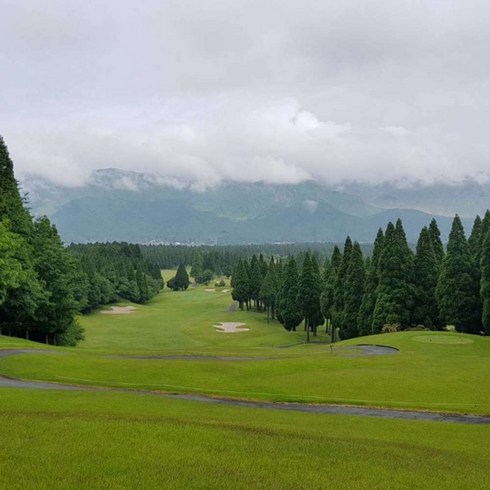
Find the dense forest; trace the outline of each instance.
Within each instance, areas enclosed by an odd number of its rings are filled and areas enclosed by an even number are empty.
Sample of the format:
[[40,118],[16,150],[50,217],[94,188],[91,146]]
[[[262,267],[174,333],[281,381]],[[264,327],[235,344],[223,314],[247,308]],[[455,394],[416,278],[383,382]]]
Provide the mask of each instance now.
[[105,244],[64,247],[56,229],[46,217],[33,219],[20,193],[7,147],[0,136],[0,334],[16,336],[47,343],[65,345],[74,345],[83,338],[83,332],[75,318],[81,312],[87,312],[98,306],[123,299],[144,303],[161,289],[162,281],[158,267],[149,263],[142,255],[138,246],[123,244]]
[[421,230],[415,253],[409,248],[401,220],[388,224],[385,231],[379,229],[370,258],[364,258],[360,244],[347,237],[342,252],[337,246],[321,268],[315,255],[308,252],[299,260],[293,256],[285,261],[275,261],[273,257],[267,264],[262,255],[239,260],[232,274],[233,297],[241,308],[265,310],[269,318],[279,320],[287,330],[295,330],[303,322],[307,339],[316,333],[318,327],[324,325],[334,341],[339,333],[341,340],[366,335],[408,329],[442,329],[449,325],[454,326],[457,331],[476,334],[490,331],[490,211],[482,219],[477,215],[470,237],[467,241],[460,218],[455,216],[445,252],[436,220]]
[[[272,256],[277,259],[294,256],[300,258],[309,250],[322,264],[326,258],[331,255],[336,244],[315,242],[311,243],[302,243],[260,244],[248,245],[202,245],[198,246],[178,245],[140,245],[143,256],[151,262],[156,264],[162,269],[172,269],[177,268],[179,264],[201,264],[201,270],[211,271],[213,275],[230,277],[239,260],[250,260],[254,255],[268,257]],[[364,255],[370,255],[374,246],[370,243],[364,243],[360,245]]]

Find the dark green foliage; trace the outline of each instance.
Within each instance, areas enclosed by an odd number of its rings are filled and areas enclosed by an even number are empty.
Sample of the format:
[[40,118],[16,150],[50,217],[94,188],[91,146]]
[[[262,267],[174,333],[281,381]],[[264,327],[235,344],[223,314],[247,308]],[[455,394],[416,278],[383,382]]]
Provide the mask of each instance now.
[[318,264],[315,258],[311,256],[309,252],[305,253],[300,280],[299,294],[298,298],[300,307],[302,311],[302,315],[305,320],[306,340],[309,341],[310,330],[315,336],[319,325],[323,324],[324,320],[321,310],[320,304],[321,286],[321,281]]
[[383,249],[379,259],[379,279],[376,302],[373,317],[372,333],[379,333],[385,324],[399,324],[403,327],[410,325],[411,317],[415,294],[413,280],[413,255],[408,246],[402,224],[399,219],[394,227],[391,221],[386,228]]
[[195,279],[201,274],[204,269],[203,268],[203,258],[202,253],[198,252],[196,252],[194,256],[194,258],[192,262],[192,266],[190,272],[190,276],[194,278]]
[[208,285],[211,281],[213,279],[214,275],[213,271],[209,269],[204,269],[206,270],[201,271],[195,278],[197,284],[199,284]]
[[279,310],[280,319],[283,324],[285,329],[291,331],[295,331],[297,326],[300,324],[303,319],[303,315],[302,308],[298,300],[299,294],[299,276],[296,262],[293,256],[291,257],[287,264],[284,274],[284,281],[280,295]]
[[480,290],[482,305],[482,324],[486,331],[487,335],[490,333],[490,231],[487,231],[483,244],[481,252],[480,266],[481,270],[481,285]]
[[436,220],[432,219],[429,226],[429,232],[435,256],[439,265],[441,265],[445,255],[443,245],[440,236],[440,231]]
[[342,328],[343,324],[343,320],[345,284],[346,277],[350,262],[352,251],[352,242],[349,236],[348,236],[345,241],[342,258],[336,277],[336,281],[334,289],[334,303],[332,315],[332,321],[334,328]]
[[68,249],[74,259],[79,261],[82,271],[87,276],[88,288],[86,295],[86,305],[82,311],[90,311],[99,306],[111,303],[120,300],[127,300],[137,303],[144,303],[157,294],[164,287],[159,267],[151,263],[143,257],[138,245],[113,242],[114,243],[98,244],[71,245]]
[[267,310],[268,318],[267,317],[269,323],[270,317],[274,318],[276,309],[279,292],[279,281],[277,276],[276,267],[275,263],[273,258],[271,258],[268,268],[261,287],[260,294],[260,298],[264,305]]
[[384,237],[383,229],[379,228],[376,239],[375,238],[373,253],[371,259],[366,265],[365,269],[366,273],[365,278],[364,293],[358,316],[357,323],[358,331],[360,335],[368,335],[372,333],[373,315],[376,303],[379,280],[379,260],[383,251]]
[[352,249],[351,257],[346,275],[344,286],[344,294],[343,305],[342,322],[340,330],[340,335],[342,339],[346,339],[355,337],[359,335],[357,323],[358,316],[362,301],[364,292],[365,278],[364,262],[361,249],[359,243],[355,242]]
[[175,277],[168,281],[167,286],[175,291],[185,291],[188,287],[190,283],[188,274],[184,264],[180,264],[177,270]]
[[414,263],[415,291],[415,303],[412,320],[414,324],[421,325],[433,329],[441,327],[439,311],[436,299],[436,290],[439,273],[439,264],[434,252],[430,233],[427,227],[423,227],[417,245]]
[[247,270],[245,263],[240,259],[234,271],[233,278],[233,283],[232,298],[239,303],[239,308],[243,310],[244,304],[247,304],[250,296],[249,278]]
[[442,269],[436,292],[438,302],[442,318],[445,323],[455,326],[458,331],[470,333],[478,333],[481,329],[481,309],[479,293],[478,271],[472,258],[460,218],[456,215],[454,219],[447,246],[447,252],[442,265]]
[[471,233],[468,239],[468,245],[471,256],[476,260],[474,261],[479,261],[480,255],[481,246],[483,241],[482,234],[482,221],[479,215],[477,215],[474,221]]
[[263,269],[259,261],[255,255],[253,255],[251,260],[249,274],[249,291],[250,299],[254,301],[256,305],[256,309],[259,310],[260,308],[259,298],[263,280]]

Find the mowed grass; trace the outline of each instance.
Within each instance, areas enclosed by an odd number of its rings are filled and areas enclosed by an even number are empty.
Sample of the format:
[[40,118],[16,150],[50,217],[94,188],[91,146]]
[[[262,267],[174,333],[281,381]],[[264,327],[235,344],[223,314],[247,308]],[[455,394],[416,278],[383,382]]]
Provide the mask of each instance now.
[[[490,339],[454,333],[412,332],[366,337],[336,344],[332,353],[328,344],[296,345],[304,340],[304,331],[286,332],[278,322],[267,324],[264,313],[229,311],[231,299],[230,293],[206,292],[203,287],[176,293],[167,291],[129,315],[103,315],[98,312],[82,318],[87,340],[75,349],[53,349],[63,355],[26,354],[0,360],[0,373],[19,378],[45,380],[65,383],[160,391],[201,393],[239,398],[279,401],[298,401],[320,403],[333,403],[457,412],[490,414],[490,384],[487,379],[490,368]],[[388,344],[401,350],[397,355],[354,357],[356,353],[345,348],[356,343]],[[117,355],[189,355],[251,357],[253,361],[208,359],[127,359]],[[251,331],[231,334],[217,333],[212,324],[226,321],[243,322]],[[0,349],[4,342],[13,342],[10,338],[0,336]],[[327,337],[322,333],[318,339],[325,341]],[[284,345],[294,345],[290,348],[276,348]]]
[[360,488],[367,489],[427,489],[483,489],[489,487],[490,464],[485,452],[490,434],[490,427],[303,413],[211,405],[146,395],[102,392],[66,392],[2,389],[0,393],[0,487],[11,489],[213,488],[346,489]]
[[[144,393],[100,391],[64,391],[0,388],[0,488],[16,489],[235,488],[321,489],[489,488],[490,465],[484,449],[488,446],[490,426],[484,426],[304,413],[217,405],[162,397]],[[11,377],[140,390],[202,393],[238,398],[340,403],[490,414],[490,339],[452,333],[416,332],[367,337],[337,344],[331,353],[329,344],[301,345],[305,332],[286,332],[277,322],[267,324],[264,313],[229,311],[231,294],[195,288],[183,293],[165,292],[130,315],[103,315],[98,312],[80,319],[86,330],[86,341],[76,348],[56,348],[0,335],[0,349],[45,349],[49,354],[24,354],[0,359],[0,374]],[[348,347],[359,342],[390,345],[401,349],[397,355],[360,357]],[[245,357],[253,360],[185,359],[128,359],[121,355],[188,355]],[[212,325],[221,322],[244,322],[251,331],[233,334],[217,333]],[[318,340],[328,340],[322,332]]]

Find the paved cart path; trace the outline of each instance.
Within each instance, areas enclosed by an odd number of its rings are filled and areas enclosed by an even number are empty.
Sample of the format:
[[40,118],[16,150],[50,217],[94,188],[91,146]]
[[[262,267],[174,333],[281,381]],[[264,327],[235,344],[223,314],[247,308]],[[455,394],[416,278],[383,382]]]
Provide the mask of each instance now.
[[[351,406],[320,404],[296,403],[281,403],[237,400],[233,399],[193,394],[184,394],[166,393],[138,390],[132,390],[113,388],[102,388],[87,386],[82,386],[34,381],[17,380],[0,376],[0,387],[63,390],[106,391],[138,394],[144,396],[158,396],[163,397],[239,407],[295,411],[324,414],[332,414],[375,417],[393,419],[416,420],[483,425],[490,425],[490,417],[477,415],[451,414],[410,410],[402,410]],[[49,354],[53,352],[43,350],[27,349],[17,350],[0,350],[0,358],[19,354],[42,353]]]

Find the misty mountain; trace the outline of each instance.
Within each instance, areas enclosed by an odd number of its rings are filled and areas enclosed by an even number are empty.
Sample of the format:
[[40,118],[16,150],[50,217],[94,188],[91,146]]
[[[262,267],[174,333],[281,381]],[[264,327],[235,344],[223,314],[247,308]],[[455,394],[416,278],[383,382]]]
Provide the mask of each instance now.
[[[277,184],[225,182],[212,188],[197,189],[177,179],[151,174],[105,169],[94,172],[84,186],[73,188],[58,186],[41,179],[26,179],[21,186],[26,191],[34,215],[47,214],[57,226],[65,242],[107,241],[209,243],[249,243],[270,242],[343,241],[348,233],[353,239],[365,242],[372,241],[379,227],[385,227],[388,221],[402,218],[409,240],[415,241],[421,228],[437,213],[425,212],[415,209],[402,209],[404,205],[393,206],[393,210],[385,208],[392,190],[388,188],[366,188],[351,186],[350,191],[332,189],[312,180],[298,184]],[[436,216],[444,238],[450,227],[451,218],[447,216]],[[399,196],[392,191],[393,203],[408,203],[412,194],[406,193]],[[428,196],[424,203],[431,203]]]

